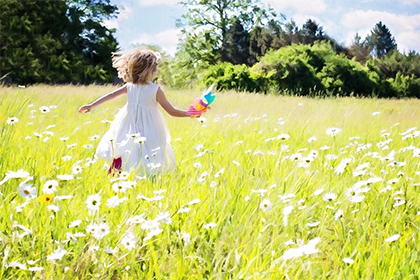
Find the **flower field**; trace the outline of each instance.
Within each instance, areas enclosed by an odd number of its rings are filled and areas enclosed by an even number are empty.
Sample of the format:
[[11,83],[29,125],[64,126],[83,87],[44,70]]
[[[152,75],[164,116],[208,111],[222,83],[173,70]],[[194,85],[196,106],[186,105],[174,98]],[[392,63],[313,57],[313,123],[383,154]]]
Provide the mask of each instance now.
[[[172,143],[177,161],[177,169],[171,173],[148,177],[133,173],[122,173],[117,177],[107,176],[108,163],[95,156],[95,147],[120,107],[125,103],[125,97],[96,109],[91,114],[77,114],[79,107],[114,89],[110,86],[40,86],[0,89],[0,279],[418,279],[420,272],[420,195],[420,100],[386,100],[343,98],[311,99],[288,96],[268,96],[230,92],[218,93],[212,108],[199,119],[172,118],[165,114],[172,138]],[[178,108],[186,109],[198,92],[164,89],[170,101]]]

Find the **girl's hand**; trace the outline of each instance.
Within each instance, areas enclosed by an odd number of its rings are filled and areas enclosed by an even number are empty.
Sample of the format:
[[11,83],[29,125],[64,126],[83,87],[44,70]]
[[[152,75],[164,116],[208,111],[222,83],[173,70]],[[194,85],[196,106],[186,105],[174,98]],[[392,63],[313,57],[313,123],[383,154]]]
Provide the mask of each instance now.
[[90,105],[84,105],[79,108],[78,112],[81,113],[86,113],[91,112],[92,108],[92,105],[88,104]]

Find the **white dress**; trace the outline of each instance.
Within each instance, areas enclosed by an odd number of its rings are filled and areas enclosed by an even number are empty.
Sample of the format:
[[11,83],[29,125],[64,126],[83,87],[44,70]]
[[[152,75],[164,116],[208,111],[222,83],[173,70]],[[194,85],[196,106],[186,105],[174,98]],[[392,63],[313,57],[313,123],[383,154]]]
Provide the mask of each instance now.
[[[152,174],[172,170],[176,167],[175,157],[170,142],[171,140],[168,128],[162,114],[158,108],[158,103],[156,99],[156,94],[159,86],[151,82],[146,85],[142,85],[127,83],[127,104],[120,109],[110,127],[99,143],[96,152],[98,156],[110,162],[115,158],[122,157],[122,169],[126,171],[136,170],[141,174]],[[147,138],[139,144],[139,136]]]

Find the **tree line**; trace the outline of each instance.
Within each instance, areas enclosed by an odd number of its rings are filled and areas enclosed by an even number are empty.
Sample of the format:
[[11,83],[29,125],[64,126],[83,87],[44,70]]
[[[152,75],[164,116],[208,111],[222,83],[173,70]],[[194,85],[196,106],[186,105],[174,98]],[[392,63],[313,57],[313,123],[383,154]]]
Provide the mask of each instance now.
[[[351,46],[344,46],[328,35],[318,23],[309,18],[300,28],[293,20],[287,20],[286,16],[264,5],[258,0],[182,0],[179,4],[185,7],[186,12],[176,23],[182,30],[177,51],[174,57],[169,56],[157,46],[148,46],[162,52],[163,59],[159,78],[168,86],[179,88],[215,83],[220,90],[233,90],[266,93],[270,92],[309,95],[351,95],[393,97],[420,97],[420,56],[417,52],[400,53],[395,39],[386,25],[380,21],[363,40],[357,33]],[[116,80],[116,72],[111,65],[111,53],[118,50],[118,44],[114,36],[115,30],[106,28],[102,22],[117,15],[118,9],[107,0],[69,0],[63,1],[1,0],[0,18],[0,77],[7,78],[18,84],[45,83],[108,83]]]
[[117,73],[112,67],[110,54],[117,50],[118,45],[114,36],[115,30],[109,29],[103,25],[103,21],[116,15],[117,7],[111,4],[109,0],[77,0],[55,1],[13,0],[0,0],[0,77],[4,81],[19,84],[48,83],[58,84],[63,83],[79,83],[83,84],[112,82]]
[[[348,47],[341,44],[327,34],[319,24],[309,18],[300,28],[293,20],[287,21],[285,16],[277,13],[269,7],[264,7],[259,0],[186,0],[180,3],[188,10],[178,22],[178,26],[182,28],[182,36],[176,56],[171,68],[176,69],[175,76],[167,77],[170,85],[181,86],[187,77],[207,85],[215,83],[220,90],[233,90],[263,93],[269,92],[305,95],[349,95],[391,97],[420,97],[420,55],[414,51],[405,54],[398,52],[397,43],[386,25],[379,21],[364,40],[356,33],[352,44]],[[191,30],[202,30],[192,34]],[[185,71],[177,71],[181,67]]]

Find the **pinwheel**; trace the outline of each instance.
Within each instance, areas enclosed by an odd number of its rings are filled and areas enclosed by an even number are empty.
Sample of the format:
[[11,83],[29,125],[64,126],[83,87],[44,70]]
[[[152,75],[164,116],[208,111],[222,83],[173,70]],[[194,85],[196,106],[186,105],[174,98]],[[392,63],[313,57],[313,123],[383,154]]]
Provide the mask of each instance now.
[[187,116],[188,115],[192,117],[198,116],[206,112],[207,108],[214,100],[216,96],[215,94],[212,94],[212,92],[214,84],[212,84],[209,88],[204,90],[202,95],[201,96],[194,99],[187,112]]

